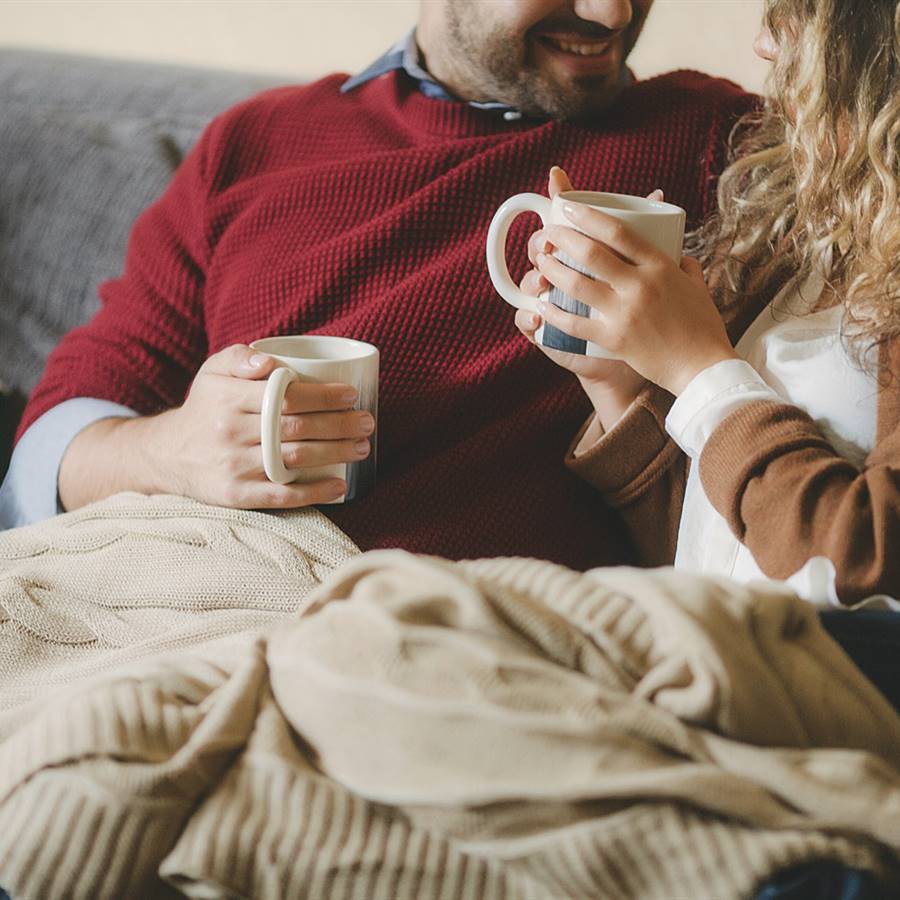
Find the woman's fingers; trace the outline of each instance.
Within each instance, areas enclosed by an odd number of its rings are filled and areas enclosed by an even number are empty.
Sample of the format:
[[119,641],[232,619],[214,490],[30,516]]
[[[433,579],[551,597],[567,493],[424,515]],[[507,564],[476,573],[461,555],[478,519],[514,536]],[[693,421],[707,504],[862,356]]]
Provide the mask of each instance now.
[[573,186],[564,170],[557,166],[553,166],[550,171],[549,178],[549,194],[552,199],[557,193],[569,191],[573,190]]
[[[551,225],[545,231],[553,246],[564,252],[575,263],[588,271],[595,277],[601,279],[614,287],[624,286],[633,281],[636,274],[634,265],[614,253],[604,244],[567,226]],[[537,265],[546,277],[547,273]]]
[[544,276],[535,269],[527,272],[520,283],[520,289],[530,296],[537,296],[551,287],[551,286]]
[[540,229],[532,234],[529,238],[527,246],[528,257],[530,262],[535,265],[536,259],[539,252],[551,252],[552,246],[547,239],[543,229]]
[[601,343],[598,339],[601,326],[597,319],[573,314],[560,309],[553,304],[540,300],[538,306],[543,320],[563,332],[577,339]]
[[515,325],[526,338],[533,343],[535,342],[535,333],[541,323],[541,317],[535,313],[522,309],[517,309],[515,316]]
[[621,220],[597,209],[580,204],[564,204],[563,211],[566,217],[581,231],[610,248],[626,260],[637,265],[657,262],[662,255],[660,251],[642,238]]
[[[591,278],[564,264],[553,256],[541,254],[538,261],[539,269],[549,282],[559,288],[563,293],[592,307],[602,309],[616,293],[609,283]],[[607,278],[606,273],[601,273],[601,277]]]

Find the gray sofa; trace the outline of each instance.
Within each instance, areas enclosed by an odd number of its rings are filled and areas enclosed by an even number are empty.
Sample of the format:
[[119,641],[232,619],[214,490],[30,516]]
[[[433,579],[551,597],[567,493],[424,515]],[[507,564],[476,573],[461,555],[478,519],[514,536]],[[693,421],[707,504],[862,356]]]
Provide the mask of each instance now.
[[130,226],[138,214],[163,191],[174,170],[206,123],[223,109],[256,92],[287,80],[250,75],[0,48],[0,385],[0,478],[6,470],[12,437],[28,394],[40,377],[46,358],[64,333],[89,319],[98,306],[97,284],[120,273]]

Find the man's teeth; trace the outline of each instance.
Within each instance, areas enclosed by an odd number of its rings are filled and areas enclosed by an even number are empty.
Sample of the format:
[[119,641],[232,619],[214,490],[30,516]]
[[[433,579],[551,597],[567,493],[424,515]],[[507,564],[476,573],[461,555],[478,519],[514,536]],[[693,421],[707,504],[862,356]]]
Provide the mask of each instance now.
[[549,42],[555,47],[565,52],[586,56],[593,55],[598,55],[602,53],[607,49],[608,45],[607,41],[592,43],[572,43],[548,38]]

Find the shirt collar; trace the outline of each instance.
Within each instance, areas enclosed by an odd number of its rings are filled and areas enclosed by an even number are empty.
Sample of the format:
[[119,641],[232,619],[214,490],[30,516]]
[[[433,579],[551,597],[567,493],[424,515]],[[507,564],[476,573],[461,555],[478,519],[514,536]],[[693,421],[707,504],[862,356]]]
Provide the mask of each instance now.
[[[392,71],[401,70],[416,82],[420,91],[429,98],[448,101],[452,101],[457,99],[452,95],[423,68],[414,28],[384,54],[360,73],[348,79],[341,87],[341,92],[346,93]],[[498,102],[484,102],[470,101],[469,105],[474,108],[500,111],[508,122],[522,118],[522,113],[506,104]]]
[[[343,94],[392,71],[402,70],[417,83],[419,90],[426,96],[434,99],[453,101],[458,99],[451,94],[424,69],[416,39],[416,31],[413,27],[401,40],[396,43],[384,54],[361,72],[345,81],[340,89]],[[516,121],[523,118],[523,113],[513,107],[501,102],[490,101],[486,102],[469,101],[469,106],[479,109],[498,111],[508,121]],[[622,67],[619,83],[622,90],[630,85],[634,79],[628,67]]]

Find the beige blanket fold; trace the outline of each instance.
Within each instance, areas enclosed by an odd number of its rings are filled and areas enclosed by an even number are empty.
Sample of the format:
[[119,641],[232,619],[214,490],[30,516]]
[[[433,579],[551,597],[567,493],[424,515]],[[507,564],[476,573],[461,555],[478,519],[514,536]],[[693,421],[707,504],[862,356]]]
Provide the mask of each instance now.
[[127,495],[32,529],[0,535],[0,704],[0,884],[17,898],[374,898],[640,898],[646,900],[748,897],[771,873],[806,861],[829,859],[872,870],[900,892],[900,718],[823,631],[812,607],[771,585],[748,587],[661,570],[607,569],[581,574],[537,560],[503,559],[454,563],[390,550],[361,554],[316,511],[282,518],[212,509],[189,501]]

